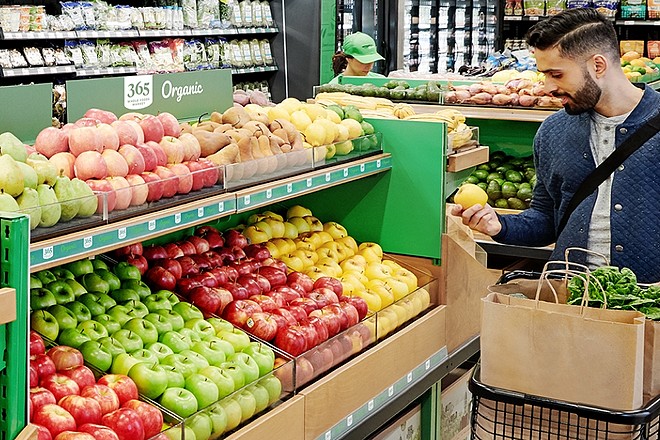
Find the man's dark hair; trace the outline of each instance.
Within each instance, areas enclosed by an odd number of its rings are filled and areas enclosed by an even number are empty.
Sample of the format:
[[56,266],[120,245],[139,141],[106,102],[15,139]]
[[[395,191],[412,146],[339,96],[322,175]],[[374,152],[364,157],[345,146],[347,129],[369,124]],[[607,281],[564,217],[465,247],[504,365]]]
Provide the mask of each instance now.
[[562,56],[573,59],[577,59],[597,53],[607,54],[612,59],[619,59],[619,51],[616,33],[612,24],[608,19],[592,8],[579,8],[577,9],[569,9],[536,24],[527,32],[526,39],[527,44],[531,47],[545,50],[556,46]]

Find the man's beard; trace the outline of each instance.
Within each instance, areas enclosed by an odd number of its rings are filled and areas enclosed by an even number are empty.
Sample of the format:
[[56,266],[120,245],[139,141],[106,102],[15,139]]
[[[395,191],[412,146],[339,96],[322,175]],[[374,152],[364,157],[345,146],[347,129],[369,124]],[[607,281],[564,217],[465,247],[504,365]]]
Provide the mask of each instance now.
[[583,70],[584,85],[579,90],[572,95],[564,94],[552,94],[557,97],[567,96],[570,99],[563,105],[566,112],[571,115],[577,115],[593,109],[599,101],[602,94],[602,90],[591,77],[586,70]]

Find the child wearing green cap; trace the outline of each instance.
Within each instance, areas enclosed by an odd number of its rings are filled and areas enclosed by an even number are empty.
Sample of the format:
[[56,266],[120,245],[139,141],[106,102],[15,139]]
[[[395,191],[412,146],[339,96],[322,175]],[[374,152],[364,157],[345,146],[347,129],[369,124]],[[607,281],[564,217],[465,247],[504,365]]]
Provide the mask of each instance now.
[[377,52],[374,40],[368,35],[361,32],[357,32],[345,37],[342,47],[342,51],[333,55],[332,63],[334,72],[336,76],[330,82],[330,84],[337,84],[341,75],[352,76],[382,77],[384,76],[377,73],[371,72],[374,62],[385,59]]

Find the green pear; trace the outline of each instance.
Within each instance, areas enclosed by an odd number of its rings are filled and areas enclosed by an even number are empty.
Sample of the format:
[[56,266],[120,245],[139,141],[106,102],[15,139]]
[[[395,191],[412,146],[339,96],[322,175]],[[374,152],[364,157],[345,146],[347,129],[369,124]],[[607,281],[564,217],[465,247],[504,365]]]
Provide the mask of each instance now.
[[52,186],[55,182],[55,180],[58,174],[56,166],[52,163],[44,156],[38,154],[38,156],[42,156],[45,160],[41,160],[34,153],[27,157],[26,163],[32,167],[37,174],[38,178],[38,184],[46,184]]
[[35,152],[33,152],[28,155],[27,159],[34,160],[44,161],[48,161],[48,158],[42,154]]
[[4,192],[0,192],[0,212],[16,212],[20,209],[15,199],[10,195]]
[[30,216],[30,229],[35,229],[39,224],[41,220],[42,210],[41,208],[39,195],[36,189],[26,187],[21,195],[15,200],[18,204],[20,211]]
[[17,161],[21,162],[25,162],[27,157],[27,152],[24,143],[11,133],[9,131],[4,133],[0,134],[0,151],[2,155],[7,154],[13,157]]
[[11,155],[0,155],[0,190],[1,190],[13,197],[19,196],[22,192],[24,187],[23,185],[24,179],[21,170]]
[[61,175],[57,177],[53,188],[56,196],[61,205],[61,212],[60,221],[66,222],[74,218],[77,214],[79,210],[79,200],[76,198],[71,186],[71,180],[66,175]]
[[79,206],[78,217],[85,218],[92,216],[96,212],[98,204],[98,199],[90,187],[83,181],[77,178],[73,178],[71,181],[71,188],[74,195],[79,200]]
[[51,186],[44,184],[40,184],[37,186],[37,190],[39,197],[39,202],[41,206],[42,213],[39,226],[48,227],[55,225],[59,221],[61,214],[61,206],[57,199],[54,191]]
[[38,177],[36,171],[30,166],[26,163],[17,161],[16,163],[19,167],[23,175],[24,181],[24,186],[29,188],[36,189],[38,182]]

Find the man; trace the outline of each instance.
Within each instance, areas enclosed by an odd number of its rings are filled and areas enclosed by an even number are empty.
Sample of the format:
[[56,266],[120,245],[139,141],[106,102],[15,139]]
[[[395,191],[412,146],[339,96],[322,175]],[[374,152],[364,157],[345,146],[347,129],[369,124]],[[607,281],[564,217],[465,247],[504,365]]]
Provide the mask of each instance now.
[[[612,265],[631,268],[642,282],[660,281],[660,172],[660,135],[655,135],[634,153],[592,194],[582,201],[570,216],[564,229],[560,232],[558,226],[570,200],[582,181],[617,147],[648,120],[657,114],[660,108],[660,95],[648,87],[639,88],[628,81],[621,68],[616,34],[610,21],[591,8],[569,10],[538,23],[527,33],[527,42],[534,51],[539,71],[544,73],[546,91],[561,99],[564,109],[548,117],[541,126],[534,139],[534,159],[538,178],[530,208],[517,215],[497,215],[490,206],[475,206],[465,210],[458,206],[452,208],[452,214],[461,215],[465,224],[504,243],[516,245],[543,246],[556,243],[551,259],[563,259],[566,247],[576,246],[599,252],[609,258]],[[571,261],[593,264],[604,264],[595,256],[577,255]]]

